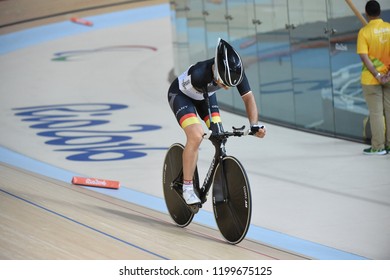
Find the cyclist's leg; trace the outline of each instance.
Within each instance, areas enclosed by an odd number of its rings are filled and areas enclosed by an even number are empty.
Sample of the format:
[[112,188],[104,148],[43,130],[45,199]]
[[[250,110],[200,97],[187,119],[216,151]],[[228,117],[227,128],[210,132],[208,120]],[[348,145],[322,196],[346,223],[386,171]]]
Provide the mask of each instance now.
[[192,180],[194,172],[196,168],[198,157],[198,153],[200,145],[202,141],[204,132],[202,127],[200,123],[194,123],[183,128],[186,135],[186,144],[183,153],[183,179],[188,181]]
[[197,166],[198,154],[199,147],[202,140],[203,134],[203,129],[200,123],[195,123],[187,126],[183,128],[185,132],[187,138],[185,147],[183,153],[183,196],[187,203],[188,204],[195,204],[201,202],[199,196],[195,193],[192,179]]
[[[183,194],[188,204],[200,203],[200,199],[195,194],[195,198],[193,195],[194,194],[192,180],[197,164],[199,146],[203,138],[203,129],[197,116],[194,101],[182,93],[179,89],[177,83],[173,83],[169,91],[168,96],[169,103],[173,112],[174,113],[179,124],[185,132],[186,138],[186,144],[183,153]],[[189,193],[185,192],[187,189]]]
[[[203,101],[192,101],[192,106],[191,111],[185,112],[187,113],[180,118],[186,120],[179,123],[184,130],[186,135],[187,140],[183,154],[183,176],[184,180],[191,180],[197,164],[199,147],[203,139],[204,131],[202,126],[198,119],[199,118],[193,119],[197,111],[202,119],[203,119],[208,128],[210,125],[207,103]],[[212,94],[209,99],[211,108],[212,121],[216,123],[221,123],[221,121],[218,104],[216,97],[216,94]]]

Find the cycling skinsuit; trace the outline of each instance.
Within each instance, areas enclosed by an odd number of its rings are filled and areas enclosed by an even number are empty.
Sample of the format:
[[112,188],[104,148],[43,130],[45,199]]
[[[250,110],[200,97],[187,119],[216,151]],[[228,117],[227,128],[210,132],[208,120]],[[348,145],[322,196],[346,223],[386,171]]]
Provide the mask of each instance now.
[[[209,117],[207,104],[204,98],[204,94],[208,92],[211,109],[212,121],[216,123],[221,122],[218,105],[215,92],[221,88],[219,85],[214,82],[212,66],[214,63],[214,58],[199,62],[194,65],[191,65],[188,69],[172,82],[168,92],[168,100],[171,108],[176,117],[177,120],[183,129],[192,124],[200,122],[196,114],[198,114],[209,128]],[[247,77],[244,72],[242,82],[236,86],[241,96],[242,96],[251,91]]]

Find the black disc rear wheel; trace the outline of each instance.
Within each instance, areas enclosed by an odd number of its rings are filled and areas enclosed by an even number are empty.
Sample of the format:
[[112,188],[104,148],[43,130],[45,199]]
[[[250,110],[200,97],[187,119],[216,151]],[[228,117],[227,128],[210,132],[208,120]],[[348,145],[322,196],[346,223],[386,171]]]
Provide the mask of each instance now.
[[[181,195],[182,193],[182,155],[184,148],[183,144],[178,143],[174,143],[168,150],[166,154],[163,166],[163,172],[162,176],[163,186],[163,191],[166,205],[169,213],[173,220],[177,225],[181,227],[185,227],[190,224],[194,216],[194,211],[191,211],[190,207],[186,204]],[[198,188],[199,184],[198,173],[196,169],[194,177],[194,187]]]
[[245,170],[239,161],[235,158],[227,155],[223,160],[222,164],[218,165],[214,176],[213,187],[213,210],[217,225],[224,238],[231,244],[237,244],[244,239],[250,226],[252,206],[251,201],[251,196],[249,182]]

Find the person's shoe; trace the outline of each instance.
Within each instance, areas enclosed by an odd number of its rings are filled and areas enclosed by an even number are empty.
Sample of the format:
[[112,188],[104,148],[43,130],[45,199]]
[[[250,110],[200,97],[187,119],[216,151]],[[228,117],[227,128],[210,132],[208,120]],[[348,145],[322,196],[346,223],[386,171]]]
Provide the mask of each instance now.
[[196,194],[193,189],[194,188],[183,188],[183,197],[187,204],[190,205],[200,203],[201,201]]
[[363,152],[365,155],[384,155],[388,152],[384,149],[373,149],[371,146],[370,148],[364,149]]
[[386,146],[385,149],[387,154],[390,154],[390,146]]

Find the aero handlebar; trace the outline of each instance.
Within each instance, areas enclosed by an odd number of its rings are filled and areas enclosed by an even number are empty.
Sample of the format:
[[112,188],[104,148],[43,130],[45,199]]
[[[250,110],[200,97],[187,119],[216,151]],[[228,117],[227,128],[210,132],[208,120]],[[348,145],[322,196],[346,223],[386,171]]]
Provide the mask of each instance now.
[[209,138],[214,137],[227,138],[233,136],[240,137],[242,136],[253,135],[260,129],[264,128],[264,126],[258,127],[257,131],[254,131],[250,129],[246,129],[245,131],[245,126],[243,126],[240,128],[232,127],[233,131],[219,131],[215,132],[211,130],[210,130],[206,133],[204,133],[203,138],[204,139],[211,139]]

